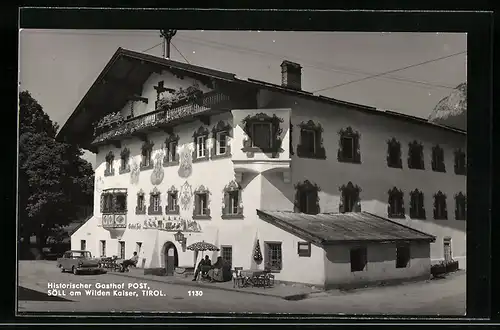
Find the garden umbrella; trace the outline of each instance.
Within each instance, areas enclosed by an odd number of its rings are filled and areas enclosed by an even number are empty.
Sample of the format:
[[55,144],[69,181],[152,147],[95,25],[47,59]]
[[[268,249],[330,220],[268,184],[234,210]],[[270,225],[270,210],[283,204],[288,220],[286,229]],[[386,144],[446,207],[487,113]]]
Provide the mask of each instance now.
[[205,251],[218,251],[220,250],[218,247],[213,244],[202,241],[203,242],[196,242],[187,247],[188,250],[191,250],[196,252],[200,251],[204,252]]

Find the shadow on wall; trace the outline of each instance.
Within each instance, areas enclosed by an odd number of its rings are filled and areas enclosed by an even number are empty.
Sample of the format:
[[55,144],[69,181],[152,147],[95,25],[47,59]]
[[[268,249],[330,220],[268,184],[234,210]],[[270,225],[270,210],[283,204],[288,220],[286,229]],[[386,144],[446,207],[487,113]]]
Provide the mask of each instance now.
[[[388,197],[389,199],[388,189],[380,189],[380,178],[365,178],[363,187],[353,179],[352,184],[360,186],[361,190],[359,197],[361,201],[362,211],[372,212],[381,216],[387,217]],[[432,223],[432,225],[455,230],[460,231],[465,233],[465,221],[455,219],[455,200],[453,196],[447,196],[447,201],[448,220],[433,220],[433,208],[427,207],[427,204],[433,204],[434,197],[427,193],[424,197],[426,200],[426,207],[427,220],[412,220],[409,215],[410,206],[409,203],[410,200],[409,191],[404,191],[404,204],[406,219],[390,219],[410,226],[412,221],[419,221]],[[281,173],[264,173],[263,176],[273,187],[281,193],[282,200],[277,199],[274,195],[266,198],[265,186],[263,192],[262,209],[284,210],[293,211],[296,191],[293,183],[284,183]],[[346,185],[350,181],[346,179],[337,186],[325,185],[320,182],[309,181],[318,184],[321,190],[319,195],[320,203],[320,212],[331,212],[335,213],[339,212],[338,203],[341,193],[339,189],[341,185]],[[298,180],[302,182],[307,179],[307,176]],[[339,173],[339,178],[346,177]],[[326,198],[331,199],[330,201],[321,200]],[[321,166],[320,162],[317,166]],[[428,203],[428,199],[432,200]]]

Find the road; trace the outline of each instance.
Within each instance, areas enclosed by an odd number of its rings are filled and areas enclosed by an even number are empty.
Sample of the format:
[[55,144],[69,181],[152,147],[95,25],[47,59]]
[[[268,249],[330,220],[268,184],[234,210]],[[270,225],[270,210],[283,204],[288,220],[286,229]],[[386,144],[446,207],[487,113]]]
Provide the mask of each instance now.
[[[424,283],[416,283],[400,286],[365,289],[347,293],[336,291],[320,294],[314,297],[298,301],[288,301],[277,297],[261,296],[252,294],[194,287],[149,281],[145,285],[147,290],[157,290],[157,294],[161,291],[164,296],[143,295],[142,289],[126,290],[129,284],[145,282],[109,273],[100,275],[82,275],[76,276],[70,273],[61,273],[54,263],[42,262],[21,262],[19,268],[19,295],[18,311],[69,312],[73,311],[90,312],[188,312],[211,313],[243,312],[264,313],[302,313],[347,314],[464,315],[465,311],[465,274],[457,275],[449,279]],[[123,284],[125,291],[136,292],[136,296],[112,296],[114,289],[106,290],[111,296],[88,295],[84,289],[72,290],[82,292],[81,296],[70,296],[70,289],[65,289],[65,297],[48,297],[48,283],[84,283],[95,289],[97,284]]]

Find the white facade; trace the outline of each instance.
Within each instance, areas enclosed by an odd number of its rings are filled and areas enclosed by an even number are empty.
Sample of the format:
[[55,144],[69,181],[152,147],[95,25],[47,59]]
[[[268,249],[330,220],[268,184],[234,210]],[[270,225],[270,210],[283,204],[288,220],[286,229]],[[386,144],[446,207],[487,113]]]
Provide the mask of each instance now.
[[[232,246],[232,267],[264,269],[264,263],[257,264],[252,258],[257,239],[264,256],[266,242],[281,242],[282,270],[274,275],[277,280],[308,283],[319,285],[352,281],[350,271],[343,269],[347,264],[332,262],[332,254],[342,259],[348,249],[339,247],[325,249],[312,244],[310,257],[298,256],[297,245],[302,239],[259,219],[255,210],[294,210],[295,184],[306,179],[320,186],[319,200],[321,212],[338,212],[340,197],[339,187],[350,181],[362,188],[360,196],[362,210],[387,217],[387,191],[395,186],[404,191],[405,205],[408,211],[409,191],[417,188],[424,192],[427,220],[413,220],[408,217],[398,222],[438,237],[429,250],[432,259],[443,259],[443,237],[452,237],[452,255],[465,269],[465,221],[454,220],[454,194],[461,192],[466,193],[465,177],[453,173],[453,149],[465,147],[465,136],[374,114],[366,114],[353,109],[262,90],[257,94],[257,109],[234,109],[211,117],[208,126],[198,120],[175,126],[172,133],[179,137],[177,153],[191,155],[194,147],[193,133],[203,126],[210,132],[207,146],[209,151],[213,146],[212,129],[221,121],[233,128],[228,142],[231,148],[231,157],[192,162],[191,174],[180,176],[178,166],[167,166],[139,171],[138,179],[131,177],[140,163],[143,142],[139,137],[131,136],[121,140],[120,149],[111,143],[98,147],[93,217],[72,235],[72,249],[80,249],[83,239],[87,250],[96,256],[102,256],[102,241],[105,241],[105,256],[121,255],[120,241],[125,243],[125,257],[129,258],[135,250],[140,254],[139,266],[147,268],[165,267],[165,247],[168,242],[175,244],[178,257],[177,267],[193,267],[198,256],[183,247],[174,237],[176,230],[145,229],[144,221],[154,223],[193,219],[194,193],[201,185],[209,190],[210,219],[195,219],[201,231],[183,231],[187,245],[203,240],[221,247]],[[244,117],[259,113],[281,118],[281,152],[274,158],[262,153],[249,154],[241,149],[247,136],[240,125]],[[126,230],[116,238],[102,225],[101,194],[105,189],[119,189],[127,190]],[[187,77],[181,80],[165,70],[161,75],[153,74],[143,86],[142,95],[149,103],[137,102],[126,104],[121,112],[124,117],[130,115],[132,105],[135,117],[155,110],[156,91],[153,87],[163,80],[165,87],[176,89],[189,87],[194,81]],[[300,137],[299,124],[309,120],[320,123],[323,128],[323,144],[326,150],[326,160],[301,158],[289,151],[289,138],[295,151]],[[390,264],[376,263],[376,271],[360,281],[397,277],[412,277],[429,271],[428,253],[425,246],[412,246],[420,257],[413,260],[410,267],[390,275]],[[339,136],[337,132],[348,126],[360,132],[361,164],[339,163],[337,157]],[[225,187],[233,181],[239,182],[244,218],[223,219],[222,214]],[[141,190],[145,196],[146,210],[149,205],[150,194],[155,189],[160,192],[163,215],[136,214],[137,195]],[[424,144],[425,170],[409,170],[406,162],[408,143],[416,139]],[[387,168],[387,140],[393,137],[401,141],[403,169]],[[432,195],[439,190],[447,195],[448,220],[432,220]],[[433,173],[430,164],[430,147],[438,142],[445,150],[446,173]],[[165,155],[165,141],[169,134],[159,129],[146,135],[154,144],[151,158],[155,163]],[[179,215],[166,215],[167,192],[173,187],[179,192]],[[125,147],[130,150],[130,172],[120,174],[120,152]],[[114,175],[105,176],[106,156],[111,150],[114,155]],[[163,173],[160,180],[152,181],[152,174]],[[387,255],[388,246],[380,249],[376,254]],[[203,92],[211,91],[202,84],[198,84]],[[213,261],[220,254],[209,252]],[[290,121],[293,126],[293,136],[290,135]],[[138,243],[143,244],[138,252]]]

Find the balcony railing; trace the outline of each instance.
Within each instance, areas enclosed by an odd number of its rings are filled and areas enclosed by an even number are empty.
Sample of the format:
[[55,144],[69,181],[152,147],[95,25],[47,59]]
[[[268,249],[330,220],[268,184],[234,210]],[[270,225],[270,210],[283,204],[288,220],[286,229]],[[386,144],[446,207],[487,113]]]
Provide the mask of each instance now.
[[114,126],[102,127],[97,128],[94,132],[94,144],[128,135],[135,132],[146,129],[150,129],[158,126],[167,124],[175,120],[203,113],[214,108],[222,106],[224,102],[230,101],[230,97],[222,93],[213,91],[202,95],[198,100],[194,102],[186,100],[182,100],[173,105],[169,108],[156,110],[156,111],[128,119]]

